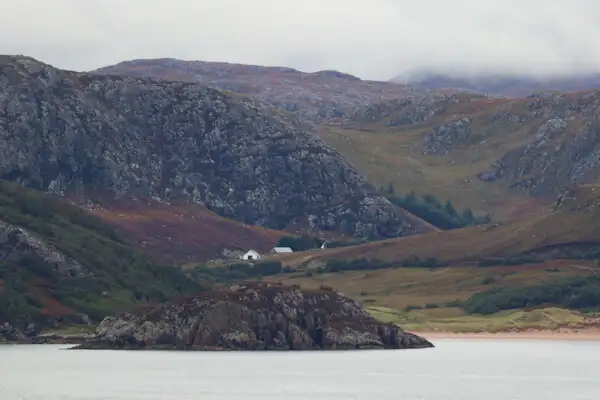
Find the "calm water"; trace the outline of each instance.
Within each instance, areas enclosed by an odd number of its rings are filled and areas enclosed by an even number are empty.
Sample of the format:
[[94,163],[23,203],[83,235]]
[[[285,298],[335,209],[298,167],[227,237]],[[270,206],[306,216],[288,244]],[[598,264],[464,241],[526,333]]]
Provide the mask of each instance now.
[[0,346],[0,400],[42,399],[47,400],[95,399],[143,400],[228,399],[290,399],[323,400],[327,399],[426,400],[553,400],[600,399],[600,380],[598,376],[600,361],[600,342],[438,340],[435,349],[406,351],[310,352],[297,353],[291,352],[247,353],[75,351],[62,351],[66,346]]

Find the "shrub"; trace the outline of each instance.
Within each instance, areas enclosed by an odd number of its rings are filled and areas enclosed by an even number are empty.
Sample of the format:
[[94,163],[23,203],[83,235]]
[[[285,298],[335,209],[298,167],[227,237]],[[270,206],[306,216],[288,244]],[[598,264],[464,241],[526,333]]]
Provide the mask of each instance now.
[[342,260],[336,259],[328,260],[324,268],[325,272],[340,272],[344,271],[367,270],[375,270],[389,267],[390,264],[379,260],[373,259],[359,258],[357,259],[346,260]]
[[461,307],[462,303],[461,301],[457,299],[446,303],[445,306],[449,308],[460,307]]
[[600,306],[600,276],[567,278],[554,281],[530,285],[511,287],[496,287],[474,295],[460,305],[468,313],[490,314],[502,310],[515,309],[548,305],[576,309],[594,309]]
[[481,267],[486,267],[503,265],[503,259],[501,258],[483,258],[479,260],[478,261],[478,265]]
[[259,279],[263,277],[284,273],[292,273],[296,271],[288,267],[282,267],[282,263],[279,261],[266,260],[253,263],[239,262],[220,267],[197,266],[193,271],[196,279],[201,280],[211,279],[218,283],[228,283],[236,281],[245,280],[252,278]]
[[312,249],[316,248],[321,247],[322,241],[318,238],[306,234],[301,236],[296,236],[286,235],[281,237],[277,243],[275,247],[290,247],[294,251],[303,251]]
[[412,255],[411,256],[401,261],[401,266],[406,267],[414,267],[437,268],[445,266],[448,264],[446,262],[439,260],[433,257],[429,257],[422,259],[416,256]]

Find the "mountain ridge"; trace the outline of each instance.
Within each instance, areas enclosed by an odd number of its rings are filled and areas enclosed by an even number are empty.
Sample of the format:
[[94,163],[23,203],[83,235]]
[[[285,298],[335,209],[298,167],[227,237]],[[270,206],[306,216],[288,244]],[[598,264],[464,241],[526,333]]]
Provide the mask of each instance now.
[[472,76],[462,76],[458,74],[429,73],[423,72],[406,76],[397,76],[389,81],[408,85],[427,90],[438,91],[444,89],[449,89],[516,98],[528,96],[538,92],[552,91],[557,92],[574,92],[600,88],[600,74],[585,74],[551,77],[519,75],[502,75],[484,74]]
[[100,192],[114,197],[151,198],[168,203],[182,201],[203,207],[220,215],[246,223],[280,230],[296,225],[316,230],[333,231],[364,237],[390,237],[417,233],[426,228],[404,218],[403,213],[381,196],[339,153],[305,130],[292,118],[249,98],[229,95],[203,85],[186,82],[167,82],[148,79],[84,74],[62,71],[32,59],[6,56],[0,58],[2,73],[0,102],[2,106],[0,139],[3,152],[0,164],[0,177],[30,187],[51,192],[60,196]]
[[176,59],[165,58],[161,59],[145,59],[126,61],[110,66],[103,67],[90,72],[96,74],[122,75],[137,77],[145,76],[163,80],[176,81],[198,82],[220,89],[251,96],[265,103],[294,113],[304,122],[310,123],[328,121],[336,121],[355,107],[388,99],[403,97],[409,94],[413,94],[417,91],[410,86],[382,81],[368,81],[338,71],[326,70],[308,73],[285,67],[271,67],[220,62],[188,61]]

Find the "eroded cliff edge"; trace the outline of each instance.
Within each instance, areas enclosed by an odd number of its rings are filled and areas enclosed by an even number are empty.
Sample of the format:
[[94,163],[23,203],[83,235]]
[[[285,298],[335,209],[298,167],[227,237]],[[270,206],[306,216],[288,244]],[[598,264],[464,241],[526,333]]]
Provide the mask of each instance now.
[[308,290],[275,284],[259,283],[250,283],[229,286],[183,298],[167,303],[105,318],[98,326],[95,337],[74,349],[152,349],[227,350],[300,350],[323,349],[401,349],[434,347],[424,338],[405,332],[397,326],[380,322],[371,317],[358,303],[330,289]]

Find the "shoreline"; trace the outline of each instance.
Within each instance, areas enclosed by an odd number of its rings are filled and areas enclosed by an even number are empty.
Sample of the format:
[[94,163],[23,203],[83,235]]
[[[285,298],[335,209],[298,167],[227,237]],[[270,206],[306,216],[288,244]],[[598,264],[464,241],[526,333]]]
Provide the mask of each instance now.
[[429,332],[423,331],[413,331],[409,332],[430,340],[437,340],[458,339],[463,340],[467,339],[484,340],[555,340],[578,341],[600,341],[600,328],[595,328],[569,329],[545,330],[502,331],[496,332],[453,332],[433,331]]

